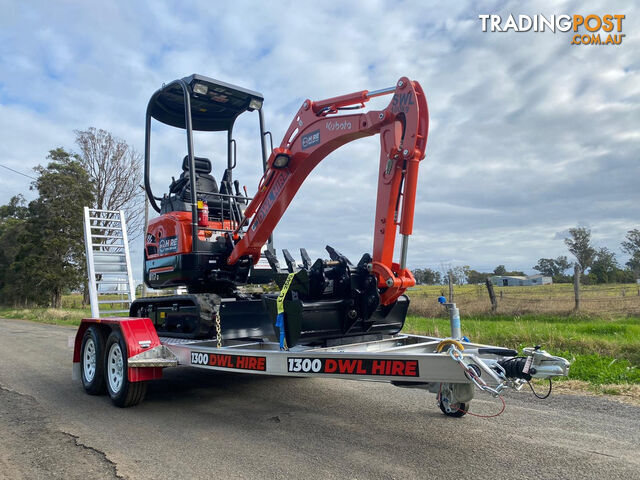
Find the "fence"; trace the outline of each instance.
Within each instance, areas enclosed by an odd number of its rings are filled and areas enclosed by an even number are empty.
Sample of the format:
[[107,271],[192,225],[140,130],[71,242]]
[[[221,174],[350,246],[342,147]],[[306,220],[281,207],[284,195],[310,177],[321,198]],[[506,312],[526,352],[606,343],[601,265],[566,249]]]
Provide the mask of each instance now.
[[[603,316],[618,315],[640,316],[640,285],[630,284],[578,285],[578,302],[576,302],[576,295],[573,284],[561,284],[520,287],[500,287],[492,286],[495,296],[493,304],[490,295],[490,290],[485,284],[452,286],[454,300],[463,315],[472,315],[493,313],[507,315],[538,314],[553,314],[566,315],[577,312],[586,314]],[[437,301],[438,296],[443,295],[450,297],[448,284],[438,286],[416,286],[408,292],[411,301],[410,314],[429,317],[445,316],[446,313]]]

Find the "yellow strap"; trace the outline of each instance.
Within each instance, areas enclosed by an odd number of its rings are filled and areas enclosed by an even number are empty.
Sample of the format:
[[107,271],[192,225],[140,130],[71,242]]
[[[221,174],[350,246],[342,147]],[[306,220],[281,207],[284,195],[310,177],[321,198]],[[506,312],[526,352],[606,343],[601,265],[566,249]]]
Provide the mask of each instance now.
[[294,273],[289,273],[287,278],[285,282],[277,299],[277,313],[279,314],[284,313],[284,300],[293,280],[293,279],[297,272],[292,272]]
[[442,351],[446,346],[451,345],[455,345],[460,351],[464,350],[464,346],[458,341],[454,339],[442,339],[437,346],[436,350],[438,353]]

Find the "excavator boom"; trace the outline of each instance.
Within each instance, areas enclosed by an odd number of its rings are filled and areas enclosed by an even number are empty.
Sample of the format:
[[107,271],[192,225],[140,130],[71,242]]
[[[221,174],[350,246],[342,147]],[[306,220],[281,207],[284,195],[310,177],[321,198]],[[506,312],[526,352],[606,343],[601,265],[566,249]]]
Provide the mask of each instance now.
[[[381,305],[391,305],[408,288],[416,284],[413,276],[406,266],[408,239],[412,232],[419,162],[424,158],[428,131],[428,110],[425,95],[419,83],[402,76],[394,87],[376,91],[363,91],[319,101],[305,100],[290,125],[279,147],[273,149],[255,196],[245,211],[245,218],[234,234],[236,243],[227,261],[232,265],[242,258],[250,257],[255,264],[259,260],[261,250],[309,173],[330,153],[349,142],[365,137],[379,134],[381,146],[372,261],[367,267],[377,279]],[[373,97],[393,94],[388,106],[382,110],[355,114],[337,115],[341,110],[362,108]],[[399,262],[394,262],[393,257],[398,227],[402,238]],[[248,223],[248,227],[242,237],[239,230]]]

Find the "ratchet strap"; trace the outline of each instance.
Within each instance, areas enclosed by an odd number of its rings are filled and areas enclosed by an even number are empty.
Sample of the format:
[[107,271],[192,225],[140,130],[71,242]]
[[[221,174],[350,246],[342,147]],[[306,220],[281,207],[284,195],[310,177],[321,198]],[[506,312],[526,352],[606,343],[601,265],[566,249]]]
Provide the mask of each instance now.
[[436,348],[436,352],[438,352],[438,353],[442,352],[445,347],[452,345],[456,346],[458,350],[463,351],[464,347],[460,341],[454,339],[448,338],[449,339],[444,339],[439,342]]
[[275,326],[279,329],[280,343],[280,350],[288,350],[286,340],[285,323],[284,300],[289,289],[297,272],[292,272],[294,273],[289,273],[277,299],[277,314]]

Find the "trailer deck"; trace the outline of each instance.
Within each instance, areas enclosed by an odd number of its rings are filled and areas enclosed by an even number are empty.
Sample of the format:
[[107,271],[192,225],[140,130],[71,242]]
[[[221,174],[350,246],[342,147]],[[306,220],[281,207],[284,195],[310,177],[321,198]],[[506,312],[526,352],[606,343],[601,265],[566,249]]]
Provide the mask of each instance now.
[[[569,361],[550,355],[537,347],[524,350],[525,356],[518,356],[515,350],[457,339],[405,334],[389,335],[326,346],[299,345],[283,350],[279,343],[270,341],[249,341],[210,339],[195,340],[158,336],[149,318],[115,317],[83,320],[76,337],[74,356],[74,378],[82,379],[89,394],[99,389],[87,388],[87,372],[95,372],[100,365],[99,355],[103,355],[107,373],[105,384],[112,389],[120,385],[133,385],[162,377],[162,368],[182,366],[236,373],[298,377],[317,377],[386,382],[403,387],[424,389],[437,394],[439,403],[445,415],[456,416],[466,413],[474,394],[474,386],[497,397],[507,388],[520,389],[530,378],[549,378],[568,375]],[[98,346],[108,336],[111,350],[95,346],[92,354],[86,347],[87,337]],[[131,402],[113,401],[119,406],[130,406],[142,400],[143,393],[138,392]]]

